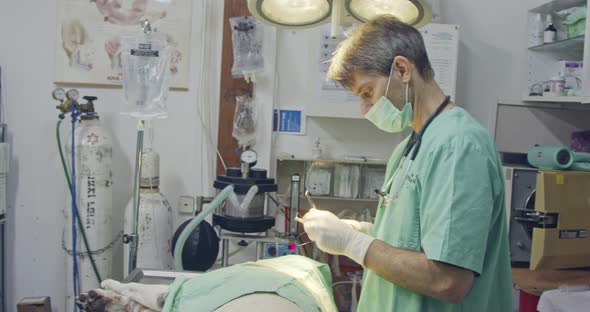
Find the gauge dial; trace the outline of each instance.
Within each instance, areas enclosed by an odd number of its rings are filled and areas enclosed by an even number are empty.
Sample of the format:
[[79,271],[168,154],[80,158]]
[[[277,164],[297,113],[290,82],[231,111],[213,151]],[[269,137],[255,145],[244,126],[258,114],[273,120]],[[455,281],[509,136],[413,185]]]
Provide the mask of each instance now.
[[247,150],[243,152],[242,152],[240,156],[240,159],[242,163],[244,163],[252,165],[256,163],[257,162],[257,158],[258,156],[256,152],[252,150]]
[[65,100],[66,96],[66,93],[64,89],[62,88],[57,88],[52,92],[52,96],[55,100],[60,101],[61,101]]
[[66,93],[66,97],[70,100],[74,100],[74,101],[78,100],[79,96],[79,93],[77,89],[71,89]]

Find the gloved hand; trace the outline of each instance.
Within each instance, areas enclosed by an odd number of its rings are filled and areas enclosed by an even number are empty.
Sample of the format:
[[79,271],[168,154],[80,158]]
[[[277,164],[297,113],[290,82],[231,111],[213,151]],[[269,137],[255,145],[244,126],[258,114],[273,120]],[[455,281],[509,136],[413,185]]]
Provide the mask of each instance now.
[[355,230],[366,234],[372,235],[374,224],[369,222],[360,221],[349,219],[340,219],[344,222],[350,226]]
[[371,243],[375,238],[367,234],[355,230],[348,224],[341,220],[332,213],[324,210],[312,209],[306,213],[302,219],[297,218],[298,221],[302,223],[309,239],[315,242],[317,247],[323,251],[335,255],[344,255],[364,266],[364,258]]

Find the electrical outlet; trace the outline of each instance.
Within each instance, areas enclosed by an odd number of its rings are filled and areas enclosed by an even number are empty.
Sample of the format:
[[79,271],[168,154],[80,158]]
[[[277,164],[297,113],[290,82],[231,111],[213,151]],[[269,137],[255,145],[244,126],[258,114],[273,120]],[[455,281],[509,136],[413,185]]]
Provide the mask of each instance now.
[[195,201],[194,197],[186,195],[183,195],[179,197],[178,206],[177,208],[179,213],[192,214],[194,210],[195,205]]

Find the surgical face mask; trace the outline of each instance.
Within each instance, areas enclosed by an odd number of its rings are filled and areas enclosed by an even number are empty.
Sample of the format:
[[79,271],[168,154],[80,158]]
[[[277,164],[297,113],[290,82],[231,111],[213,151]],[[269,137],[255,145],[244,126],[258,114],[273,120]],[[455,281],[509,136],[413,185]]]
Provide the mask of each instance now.
[[406,97],[405,105],[402,111],[396,108],[393,104],[387,97],[391,79],[391,71],[390,74],[385,93],[371,109],[365,114],[365,118],[372,122],[375,126],[384,131],[391,133],[399,133],[411,125],[413,118],[413,110],[408,98],[409,90],[409,84],[406,84],[406,92],[405,99]]

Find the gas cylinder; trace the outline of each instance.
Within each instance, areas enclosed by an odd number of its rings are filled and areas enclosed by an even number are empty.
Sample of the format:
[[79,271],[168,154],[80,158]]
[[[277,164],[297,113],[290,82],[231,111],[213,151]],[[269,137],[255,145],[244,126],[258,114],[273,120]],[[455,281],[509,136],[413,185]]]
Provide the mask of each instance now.
[[[173,270],[173,260],[170,245],[173,234],[172,209],[168,201],[160,191],[159,186],[159,155],[151,147],[151,137],[143,148],[141,176],[140,183],[140,198],[138,224],[138,244],[137,267],[146,269]],[[132,233],[133,221],[133,200],[131,199],[126,207],[124,221],[125,233]],[[124,275],[128,275],[129,255],[129,244],[124,244]]]
[[[82,115],[75,128],[74,139],[75,143],[76,175],[75,183],[76,187],[78,212],[98,271],[103,279],[112,277],[112,249],[114,242],[112,231],[112,149],[111,141],[105,130],[101,125],[97,114],[92,112]],[[72,272],[73,265],[72,258],[72,218],[71,197],[68,197],[68,208],[64,209],[65,221],[63,233],[63,244],[66,254],[66,269],[68,274],[67,283],[66,311],[72,311],[74,307]],[[96,276],[87,252],[77,223],[77,242],[78,266],[80,287],[81,291],[99,288],[99,282]],[[69,161],[69,171],[73,170],[71,158],[72,149],[71,132],[66,145],[66,154]]]

